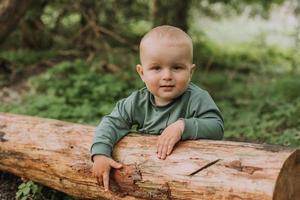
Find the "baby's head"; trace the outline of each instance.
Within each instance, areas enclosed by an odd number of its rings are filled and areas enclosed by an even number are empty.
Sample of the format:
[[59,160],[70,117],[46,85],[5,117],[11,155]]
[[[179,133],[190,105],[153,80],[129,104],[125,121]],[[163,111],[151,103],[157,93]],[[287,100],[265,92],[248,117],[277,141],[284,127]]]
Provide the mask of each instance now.
[[147,47],[152,46],[150,45],[156,44],[160,45],[161,43],[165,43],[171,45],[180,45],[186,48],[186,56],[189,57],[191,62],[192,62],[193,56],[193,47],[192,40],[189,35],[180,29],[176,27],[167,25],[162,25],[164,26],[159,26],[151,30],[146,34],[145,34],[140,43],[140,49],[139,47],[140,53],[140,59],[142,63],[144,57],[146,56],[145,53],[145,48],[147,51]]
[[141,78],[145,83],[149,91],[153,94],[156,105],[162,106],[171,102],[182,94],[184,93],[192,76],[195,66],[192,62],[193,58],[193,47],[191,38],[183,31],[181,29],[171,26],[164,25],[154,28],[143,37],[140,44],[140,58],[141,64],[138,64],[136,68]]

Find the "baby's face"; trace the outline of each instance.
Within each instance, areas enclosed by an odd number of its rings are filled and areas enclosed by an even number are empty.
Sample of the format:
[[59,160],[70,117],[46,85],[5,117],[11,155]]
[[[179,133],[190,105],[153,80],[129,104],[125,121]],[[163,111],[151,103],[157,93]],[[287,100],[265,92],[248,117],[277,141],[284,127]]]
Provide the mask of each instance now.
[[182,94],[183,94],[187,87],[192,75],[195,66],[192,62],[191,47],[184,42],[172,42],[167,40],[158,42],[152,41],[151,40],[146,42],[143,47],[141,51],[141,65],[137,65],[137,70],[140,76],[145,83],[149,91],[154,95],[155,103],[160,106],[165,105],[169,103]]

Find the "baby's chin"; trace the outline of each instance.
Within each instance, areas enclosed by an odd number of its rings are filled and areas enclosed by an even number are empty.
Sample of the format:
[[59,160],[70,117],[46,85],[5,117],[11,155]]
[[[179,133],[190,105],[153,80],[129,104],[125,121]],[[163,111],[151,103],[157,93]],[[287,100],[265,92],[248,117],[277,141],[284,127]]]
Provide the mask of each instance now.
[[166,102],[170,103],[180,97],[183,93],[182,91],[182,93],[174,94],[167,95],[163,95],[158,98],[162,99],[165,103]]

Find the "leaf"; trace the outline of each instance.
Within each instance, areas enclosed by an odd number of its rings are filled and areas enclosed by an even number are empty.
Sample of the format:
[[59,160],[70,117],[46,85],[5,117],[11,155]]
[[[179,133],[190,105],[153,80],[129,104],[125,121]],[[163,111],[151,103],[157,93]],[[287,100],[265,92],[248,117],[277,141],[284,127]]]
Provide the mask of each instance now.
[[27,195],[30,193],[30,187],[27,187],[22,190],[24,195],[26,196]]
[[22,183],[22,184],[18,186],[19,191],[20,190],[24,188],[25,186],[26,188],[26,183]]
[[31,188],[32,189],[32,193],[35,194],[37,193],[39,188],[38,189],[38,185],[34,184],[33,184]]
[[22,190],[18,190],[16,193],[16,199],[19,199],[20,198],[22,194]]

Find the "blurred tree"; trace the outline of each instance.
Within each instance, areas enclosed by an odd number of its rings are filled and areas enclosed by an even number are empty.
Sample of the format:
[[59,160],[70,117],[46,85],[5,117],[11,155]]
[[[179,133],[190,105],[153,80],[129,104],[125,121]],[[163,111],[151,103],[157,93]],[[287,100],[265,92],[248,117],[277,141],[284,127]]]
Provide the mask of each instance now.
[[24,15],[29,7],[30,7],[31,1],[29,0],[24,0],[20,1],[14,0],[1,0],[0,5],[0,45],[4,40],[5,42],[6,37],[16,28],[16,26]]
[[153,27],[166,24],[168,25],[172,25],[180,28],[185,31],[188,31],[188,13],[191,2],[191,0],[184,0],[186,1],[179,0],[167,1],[157,0],[153,0],[151,8],[152,8],[152,13]]
[[35,0],[30,9],[20,24],[20,28],[22,37],[22,40],[23,46],[28,47],[34,49],[48,49],[52,44],[52,38],[46,27],[41,19],[41,17],[44,11],[44,9],[48,2],[47,0]]
[[[25,47],[43,49],[49,48],[52,44],[52,40],[59,48],[68,49],[76,49],[82,52],[103,51],[111,50],[111,47],[119,47],[121,46],[135,50],[140,37],[153,26],[165,24],[173,25],[181,28],[187,32],[189,28],[189,13],[191,8],[200,13],[218,15],[211,8],[213,4],[222,4],[231,9],[242,10],[247,5],[254,5],[259,7],[263,10],[267,10],[271,7],[272,3],[281,3],[285,0],[202,0],[198,1],[194,0],[188,0],[184,1],[180,0],[169,1],[157,0],[148,1],[142,0],[101,0],[97,1],[89,0],[76,0],[71,3],[67,0],[36,0],[23,18],[21,24],[18,28],[18,33],[11,37],[11,41],[18,41],[20,36]],[[18,6],[16,0],[2,0],[0,4],[0,43],[3,42],[10,32],[15,29],[17,24],[29,7],[31,0],[18,1]],[[11,43],[15,45],[20,45],[17,43]],[[231,12],[225,12],[225,15]]]

